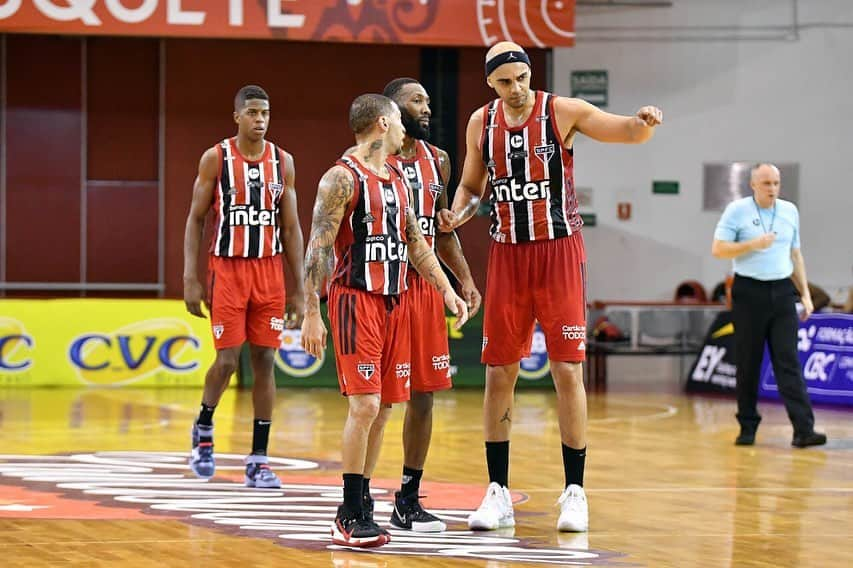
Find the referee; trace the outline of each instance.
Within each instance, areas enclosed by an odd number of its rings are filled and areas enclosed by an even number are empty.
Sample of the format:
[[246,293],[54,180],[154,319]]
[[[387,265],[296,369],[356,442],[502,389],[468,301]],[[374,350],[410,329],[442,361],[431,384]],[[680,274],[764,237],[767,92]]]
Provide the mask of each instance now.
[[804,260],[800,248],[798,208],[792,203],[778,198],[780,190],[780,172],[773,164],[762,163],[752,167],[750,183],[754,195],[729,203],[716,227],[711,253],[717,258],[732,259],[735,275],[732,292],[735,335],[736,387],[740,433],[735,442],[739,445],[753,445],[760,418],[757,408],[758,385],[765,341],[768,347],[779,390],[794,430],[792,445],[800,448],[825,444],[827,435],[814,431],[814,415],[801,372],[797,349],[798,322],[795,305],[798,290],[803,307],[801,317],[806,320],[813,311],[813,303],[807,284]]

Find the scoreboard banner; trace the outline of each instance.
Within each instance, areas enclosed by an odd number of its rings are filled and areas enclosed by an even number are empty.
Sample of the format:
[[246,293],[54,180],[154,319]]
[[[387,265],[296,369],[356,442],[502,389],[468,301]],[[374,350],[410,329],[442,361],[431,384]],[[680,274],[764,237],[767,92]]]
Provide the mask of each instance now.
[[501,40],[511,40],[530,47],[549,47],[572,46],[574,42],[575,1],[568,0],[309,0],[0,0],[0,33],[65,34],[167,37],[242,38],[445,46],[486,46]]

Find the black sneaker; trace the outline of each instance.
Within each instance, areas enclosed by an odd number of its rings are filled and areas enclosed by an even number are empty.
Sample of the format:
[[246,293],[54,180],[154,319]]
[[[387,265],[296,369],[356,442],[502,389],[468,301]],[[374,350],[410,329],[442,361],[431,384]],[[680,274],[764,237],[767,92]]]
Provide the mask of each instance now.
[[826,444],[827,440],[827,436],[823,433],[813,431],[805,434],[795,434],[792,440],[792,446],[802,448]]
[[356,548],[381,546],[389,542],[390,538],[384,535],[376,523],[368,520],[365,514],[352,514],[342,505],[338,507],[337,514],[331,529],[332,542],[337,545]]
[[735,441],[735,445],[742,446],[750,446],[755,444],[756,430],[748,430],[742,429]]
[[[369,522],[374,522],[374,500],[369,494],[364,494],[363,496],[362,509],[365,517]],[[382,532],[390,541],[390,534],[388,531],[377,524]]]
[[395,493],[395,501],[394,510],[391,516],[390,521],[391,525],[397,528],[419,532],[441,532],[446,530],[446,524],[438,518],[422,508],[420,504],[418,495],[402,497],[399,491]]

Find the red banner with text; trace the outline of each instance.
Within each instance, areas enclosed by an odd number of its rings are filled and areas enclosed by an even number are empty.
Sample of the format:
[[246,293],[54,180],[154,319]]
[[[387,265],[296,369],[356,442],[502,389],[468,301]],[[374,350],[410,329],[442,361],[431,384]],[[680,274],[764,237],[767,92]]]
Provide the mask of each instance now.
[[48,34],[119,35],[169,37],[245,38],[448,46],[484,46],[503,40],[512,40],[526,46],[550,47],[574,45],[575,0],[0,0],[0,32]]

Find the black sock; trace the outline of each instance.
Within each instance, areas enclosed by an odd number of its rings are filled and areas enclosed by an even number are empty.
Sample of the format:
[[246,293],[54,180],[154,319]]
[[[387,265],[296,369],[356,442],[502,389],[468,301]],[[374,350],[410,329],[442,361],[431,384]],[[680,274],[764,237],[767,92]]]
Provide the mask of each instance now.
[[364,477],[363,476],[362,485],[362,494],[364,499],[370,498],[370,488],[369,486],[370,482],[370,478]]
[[508,487],[509,453],[509,441],[491,442],[485,442],[486,448],[486,456],[490,482],[494,482],[504,487]]
[[207,406],[204,402],[202,402],[197,420],[197,424],[204,426],[212,426],[213,424],[212,420],[216,405],[211,406]]
[[584,468],[585,464],[586,448],[578,449],[574,449],[562,443],[562,450],[566,488],[572,483],[583,487]]
[[421,470],[410,468],[404,465],[403,469],[400,495],[404,498],[412,496],[418,497],[420,481],[423,474],[423,470]]
[[255,419],[253,424],[253,432],[252,455],[266,455],[267,451],[271,420],[267,420]]
[[213,426],[212,419],[215,408],[215,406],[207,406],[202,401],[200,412],[196,422],[198,429],[200,443],[213,443]]
[[362,511],[363,487],[363,474],[351,474],[343,473],[344,497],[344,507],[352,514],[360,515]]

